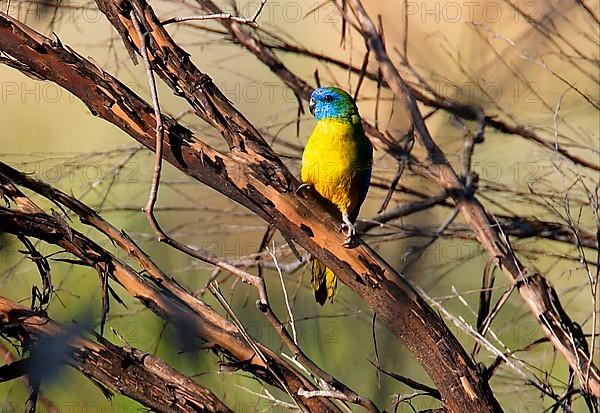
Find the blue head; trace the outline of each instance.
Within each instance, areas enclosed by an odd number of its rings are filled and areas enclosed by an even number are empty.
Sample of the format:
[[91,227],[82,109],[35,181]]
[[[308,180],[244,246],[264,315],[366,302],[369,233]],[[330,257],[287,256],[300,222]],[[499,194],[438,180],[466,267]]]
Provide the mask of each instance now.
[[322,87],[313,91],[310,98],[309,107],[310,112],[314,115],[317,120],[331,118],[344,119],[352,119],[352,116],[358,115],[358,110],[353,99],[348,93],[341,89],[336,87]]

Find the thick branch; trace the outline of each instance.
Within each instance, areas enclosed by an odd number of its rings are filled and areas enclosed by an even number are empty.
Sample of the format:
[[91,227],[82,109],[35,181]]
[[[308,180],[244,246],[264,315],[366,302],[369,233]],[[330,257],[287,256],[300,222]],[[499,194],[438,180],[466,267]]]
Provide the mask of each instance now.
[[[145,276],[164,288],[192,308],[201,313],[205,312],[206,307],[166,274],[124,233],[113,226],[90,208],[76,199],[45,183],[36,180],[0,162],[0,189],[4,188],[1,181],[7,181],[11,183],[11,188],[15,185],[21,186],[42,195],[51,201],[67,208],[74,212],[82,222],[92,226],[104,234],[115,244],[128,253],[130,257],[134,258],[145,271]],[[236,275],[244,282],[257,287],[259,299],[256,304],[269,321],[274,324],[274,329],[282,335],[282,339],[286,343],[286,330],[271,311],[263,278],[249,274],[226,262],[221,261],[204,251],[202,259]],[[357,395],[344,384],[323,371],[302,353],[298,348],[290,348],[296,359],[331,386],[349,395],[351,399],[364,406],[370,411],[378,411],[375,405],[369,400]],[[9,195],[11,199],[22,199],[21,195],[15,187]],[[44,211],[36,209],[39,214]]]
[[[500,410],[486,381],[482,379],[472,361],[441,320],[407,282],[373,251],[360,241],[355,249],[342,248],[343,236],[338,230],[339,223],[314,200],[305,200],[297,196],[280,178],[289,175],[279,163],[265,160],[277,157],[261,146],[261,163],[252,162],[234,150],[230,156],[218,153],[208,146],[193,139],[190,132],[170,118],[164,116],[165,136],[165,159],[184,172],[242,204],[273,224],[288,237],[309,250],[337,273],[341,280],[366,301],[390,330],[400,338],[423,366],[439,389],[449,411],[491,412]],[[5,17],[0,17],[0,48],[24,64],[39,76],[56,82],[83,100],[92,112],[115,124],[148,148],[154,150],[153,110],[120,83],[94,65],[46,38]]]
[[[16,194],[29,201],[17,211],[0,207],[0,231],[22,236],[31,236],[60,246],[80,259],[80,263],[94,268],[100,274],[107,274],[148,308],[167,321],[174,323],[188,335],[193,332],[210,344],[213,349],[220,351],[233,360],[236,367],[247,371],[262,379],[291,393],[292,397],[305,388],[316,388],[273,352],[242,334],[236,327],[205,304],[192,296],[177,283],[161,271],[137,246],[129,237],[117,230],[80,202],[47,185],[33,180],[0,162],[0,188],[14,188],[9,197],[14,200]],[[146,272],[144,277],[139,276],[134,270],[88,238],[73,229],[59,216],[47,214],[21,194],[13,185],[14,180],[43,195],[53,202],[66,206],[76,213],[82,221],[95,227],[135,258]],[[310,409],[337,411],[336,406],[327,399],[313,401],[306,399],[306,407]],[[153,280],[156,288],[146,281]]]
[[555,290],[543,275],[524,268],[507,243],[502,240],[493,220],[487,214],[484,207],[464,184],[450,165],[444,154],[436,144],[428,131],[415,99],[394,65],[388,56],[379,33],[359,0],[348,0],[351,7],[362,29],[362,33],[379,62],[382,74],[396,96],[402,97],[410,112],[421,144],[427,152],[430,162],[430,168],[434,170],[435,182],[448,191],[455,201],[457,207],[481,244],[486,250],[489,257],[496,260],[508,278],[517,284],[522,297],[538,320],[555,347],[565,358],[571,367],[577,374],[584,390],[600,398],[600,371],[591,362],[589,352],[586,347],[576,344],[586,340],[562,309]]
[[[188,334],[192,333],[198,335],[216,349],[221,351],[234,360],[235,365],[276,386],[287,388],[295,395],[301,389],[317,389],[312,384],[290,368],[281,358],[265,347],[257,343],[252,347],[232,324],[224,319],[208,306],[201,302],[192,308],[174,296],[177,292],[161,286],[152,287],[132,269],[92,241],[73,229],[65,226],[64,221],[60,222],[54,217],[44,214],[29,214],[0,207],[0,231],[15,234],[21,234],[37,238],[60,246],[80,259],[83,263],[106,273],[148,308],[164,319],[176,325]],[[320,408],[329,411],[337,411],[334,404],[325,399],[317,399],[313,401],[306,399],[306,407],[311,410]]]
[[131,398],[158,412],[232,412],[213,393],[171,367],[158,358],[133,348],[121,348],[99,337],[97,342],[73,334],[44,315],[33,312],[4,297],[0,297],[0,330],[6,336],[18,339],[27,350],[44,351],[44,345],[50,343],[55,347],[58,340],[67,347],[65,363],[75,368],[91,379],[114,391]]

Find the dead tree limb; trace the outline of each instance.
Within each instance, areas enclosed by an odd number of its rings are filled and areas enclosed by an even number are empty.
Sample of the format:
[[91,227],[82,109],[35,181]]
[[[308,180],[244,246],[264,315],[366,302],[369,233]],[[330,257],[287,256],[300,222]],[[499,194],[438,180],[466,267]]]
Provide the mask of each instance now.
[[[361,241],[353,250],[341,247],[343,236],[339,231],[337,219],[326,212],[316,200],[299,198],[293,191],[298,184],[248,121],[221,104],[219,93],[206,75],[194,80],[194,72],[183,72],[169,60],[167,69],[172,76],[183,76],[186,88],[196,94],[199,89],[207,96],[193,96],[207,113],[200,111],[211,124],[215,122],[233,151],[229,154],[222,154],[192,137],[192,133],[169,117],[164,116],[165,139],[164,158],[185,173],[206,184],[255,212],[266,221],[271,222],[286,236],[306,248],[335,271],[343,282],[365,300],[391,332],[401,339],[428,373],[438,388],[448,411],[496,412],[501,409],[473,362],[438,316],[398,273]],[[107,73],[56,42],[46,38],[6,16],[0,16],[0,49],[42,78],[54,81],[80,98],[92,112],[116,125],[149,149],[155,149],[153,109]],[[129,12],[117,8],[114,18],[129,24]],[[170,39],[159,32],[160,47],[168,47]],[[308,398],[305,403],[320,399]],[[151,12],[145,7],[144,16]],[[122,8],[131,3],[122,2]],[[223,122],[225,113],[230,116]],[[159,74],[161,68],[153,67]],[[302,385],[296,381],[296,389]]]
[[543,275],[524,267],[498,231],[494,218],[490,217],[483,206],[456,173],[441,150],[430,135],[415,98],[387,54],[380,35],[363,6],[360,0],[348,0],[351,8],[362,29],[362,33],[371,50],[375,54],[384,78],[392,90],[407,107],[419,138],[418,140],[427,152],[429,169],[433,171],[434,181],[451,195],[465,220],[471,227],[480,243],[486,250],[490,258],[496,260],[503,271],[512,282],[516,283],[521,296],[537,319],[554,346],[563,356],[577,375],[584,390],[593,396],[600,397],[600,371],[592,362],[587,346],[581,345],[585,338],[563,310],[555,290]]
[[[0,189],[17,204],[18,210],[0,207],[0,231],[32,237],[60,246],[80,260],[80,264],[92,267],[100,274],[106,274],[118,283],[145,306],[162,318],[187,332],[192,332],[209,344],[210,348],[223,354],[239,369],[247,371],[266,382],[289,392],[291,397],[295,397],[300,389],[318,389],[276,354],[243,334],[230,322],[221,316],[209,306],[198,300],[186,291],[174,280],[162,272],[137,246],[127,235],[119,231],[101,218],[85,205],[48,185],[36,182],[8,166],[0,163]],[[61,204],[75,212],[83,222],[96,227],[138,262],[145,271],[145,277],[141,276],[132,268],[82,234],[74,230],[60,216],[47,214],[16,188],[17,183],[35,191],[56,203]],[[327,399],[304,399],[298,396],[296,401],[310,410],[338,411],[337,406]]]
[[[502,239],[495,221],[489,217],[482,204],[472,193],[473,188],[467,188],[448,162],[444,153],[439,149],[430,135],[420,113],[413,93],[426,105],[442,108],[458,116],[474,120],[482,116],[480,108],[448,100],[431,99],[406,83],[388,56],[377,29],[358,0],[354,0],[349,3],[359,23],[361,32],[380,65],[385,84],[408,108],[407,113],[412,113],[421,141],[427,152],[427,162],[421,162],[403,151],[401,147],[367,122],[363,122],[366,131],[380,146],[398,160],[407,160],[408,167],[414,172],[439,185],[451,195],[478,240],[490,257],[497,260],[508,278],[518,286],[521,295],[553,344],[577,373],[583,388],[595,396],[600,396],[600,372],[592,362],[588,351],[577,344],[582,342],[580,331],[562,309],[557,293],[545,277],[524,268],[514,253]],[[308,84],[290,71],[273,52],[270,47],[234,22],[222,21],[222,25],[227,29],[235,41],[254,54],[291,88],[297,95],[308,100],[311,90]],[[485,123],[504,133],[519,135],[551,149],[552,144],[544,140],[533,131],[520,126],[515,127],[489,116],[484,116]],[[559,147],[558,152],[576,164],[599,171],[600,166],[572,154]],[[212,13],[221,9],[211,0],[201,0],[202,5]],[[561,233],[555,232],[557,240],[563,239],[568,230]],[[595,240],[591,237],[589,245],[595,248]],[[529,276],[533,276],[534,282],[529,283]],[[358,67],[356,73],[362,72]]]
[[[0,330],[7,336],[18,340],[27,351],[44,351],[44,345],[51,342],[54,347],[59,340],[66,347],[64,363],[69,365],[83,373],[87,377],[111,390],[131,398],[158,412],[170,413],[175,412],[232,412],[212,392],[177,371],[155,356],[130,347],[122,348],[114,345],[100,337],[94,341],[69,331],[43,314],[29,310],[4,297],[0,297]],[[23,375],[32,367],[23,369]]]
[[[102,233],[131,257],[144,269],[146,277],[151,279],[155,283],[168,291],[198,313],[205,314],[208,307],[194,297],[181,287],[177,282],[162,271],[124,232],[120,231],[86,205],[61,191],[45,183],[36,180],[5,164],[0,161],[0,189],[7,187],[1,182],[8,182],[12,190],[9,196],[13,198],[30,200],[21,194],[15,186],[21,186],[41,195],[61,206],[69,209],[84,223],[93,227]],[[271,309],[263,279],[245,272],[226,262],[220,262],[215,258],[209,258],[205,256],[204,260],[240,276],[243,281],[257,288],[259,299],[257,305],[259,309],[272,324],[277,333],[281,335],[284,343],[289,337],[285,328],[277,318]],[[298,359],[305,367],[323,380],[327,385],[340,391],[346,395],[348,399],[364,407],[370,412],[378,412],[374,402],[358,395],[344,384],[332,376],[323,371],[296,346],[290,346],[294,359]],[[44,213],[39,208],[36,213]],[[258,351],[262,353],[259,346]]]

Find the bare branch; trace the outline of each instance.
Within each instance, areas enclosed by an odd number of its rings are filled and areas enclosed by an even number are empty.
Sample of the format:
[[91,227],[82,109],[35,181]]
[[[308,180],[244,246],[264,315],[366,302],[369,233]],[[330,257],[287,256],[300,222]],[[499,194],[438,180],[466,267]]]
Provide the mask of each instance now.
[[[16,211],[0,207],[0,231],[11,233],[26,234],[61,246],[99,272],[105,273],[127,290],[148,308],[164,319],[173,323],[183,329],[192,331],[214,347],[236,361],[238,368],[245,369],[267,382],[290,388],[295,395],[299,388],[316,389],[311,383],[292,369],[277,355],[258,343],[250,342],[229,322],[204,303],[193,297],[173,279],[161,271],[139,247],[124,233],[116,229],[88,207],[69,196],[45,184],[35,181],[4,164],[0,163],[0,181],[16,182],[62,204],[77,214],[82,221],[96,228],[134,258],[146,272],[143,278],[129,266],[122,262],[82,234],[57,222],[55,217],[46,215],[38,208],[35,213]],[[336,411],[335,406],[326,400],[314,399],[308,402],[308,407],[320,406]],[[261,357],[256,357],[256,352],[260,352]]]
[[[36,346],[42,346],[51,343],[55,346],[57,341],[68,347],[66,363],[78,370],[91,379],[100,383],[112,390],[138,401],[148,407],[159,412],[171,413],[175,410],[179,412],[232,412],[213,393],[177,371],[158,358],[133,348],[121,348],[114,345],[98,336],[96,342],[81,336],[75,335],[41,313],[31,311],[3,297],[0,297],[0,329],[5,334],[20,341],[27,351],[36,351]],[[42,347],[37,351],[44,351]]]
[[190,21],[222,20],[226,20],[248,25],[252,27],[258,27],[257,20],[262,11],[267,0],[262,0],[257,10],[254,15],[250,18],[244,18],[227,13],[219,13],[206,15],[202,15],[179,17],[174,17],[166,20],[162,22],[162,25],[165,26],[172,23],[176,23]]
[[582,384],[591,394],[600,397],[600,372],[591,362],[589,353],[586,349],[574,344],[571,338],[578,333],[568,327],[573,324],[564,311],[559,311],[560,305],[556,292],[543,275],[524,268],[506,242],[502,240],[481,203],[467,190],[430,134],[414,97],[387,54],[378,31],[359,0],[349,0],[349,4],[361,26],[363,35],[377,58],[383,75],[391,89],[398,96],[402,96],[409,110],[421,144],[427,152],[429,167],[433,172],[434,181],[451,194],[462,215],[473,230],[480,243],[486,250],[490,258],[498,260],[499,266],[511,281],[518,283],[519,291],[533,313],[537,318],[554,345],[577,373]]
[[[178,47],[159,60],[150,59],[157,64],[153,69],[165,79],[167,73],[178,73],[189,81],[176,85],[198,108],[198,112],[216,126],[230,144],[232,156],[216,152],[204,143],[193,139],[191,132],[163,115],[165,134],[165,159],[186,173],[214,188],[255,212],[311,252],[337,273],[341,280],[356,292],[378,313],[378,317],[418,358],[444,396],[450,411],[463,411],[466,406],[472,406],[472,411],[495,411],[497,405],[487,383],[480,378],[475,366],[464,350],[437,316],[402,278],[370,248],[359,242],[354,249],[341,248],[343,234],[339,233],[337,221],[314,200],[300,198],[290,190],[296,182],[244,117],[238,114],[206,78],[200,76],[187,57]],[[9,18],[3,17],[0,21],[0,48],[29,66],[37,73],[60,84],[85,101],[94,112],[120,127],[138,141],[154,151],[155,143],[152,109],[104,72],[99,72],[97,67],[36,33],[34,37]],[[152,24],[150,33],[163,36],[160,51],[165,53],[164,41],[168,36],[156,22],[147,5],[140,7],[151,22],[143,20],[142,25]],[[110,19],[117,21],[121,30],[127,30],[122,24],[123,15],[116,8],[105,9]],[[34,47],[23,49],[17,45],[26,43]],[[133,31],[130,36],[121,31],[128,39],[137,37]],[[177,81],[170,78],[166,81],[172,85]],[[458,366],[450,371],[445,365]],[[225,111],[228,122],[222,122],[224,115]],[[431,351],[442,346],[444,351]],[[197,102],[207,103],[198,107]],[[248,162],[239,162],[242,157]]]

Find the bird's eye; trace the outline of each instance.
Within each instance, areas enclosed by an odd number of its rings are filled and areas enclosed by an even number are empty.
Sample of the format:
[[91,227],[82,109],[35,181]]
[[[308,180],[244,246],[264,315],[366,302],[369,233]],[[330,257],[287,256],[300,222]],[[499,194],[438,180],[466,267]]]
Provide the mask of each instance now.
[[329,95],[325,95],[327,96],[324,96],[323,100],[326,102],[332,102],[333,98],[333,96]]

